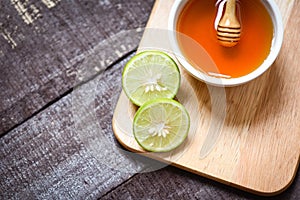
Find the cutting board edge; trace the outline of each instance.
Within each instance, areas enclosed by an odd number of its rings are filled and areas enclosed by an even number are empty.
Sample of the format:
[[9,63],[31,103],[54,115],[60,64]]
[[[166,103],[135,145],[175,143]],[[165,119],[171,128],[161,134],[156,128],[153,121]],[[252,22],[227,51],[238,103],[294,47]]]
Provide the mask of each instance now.
[[[170,163],[172,165],[179,168],[205,177],[234,187],[248,192],[263,196],[272,196],[280,194],[284,191],[292,184],[294,180],[300,164],[300,151],[296,162],[293,162],[293,169],[289,170],[289,173],[284,183],[279,186],[274,187],[268,190],[256,189],[253,188],[255,185],[251,188],[250,187],[246,187],[236,182],[235,183],[228,181],[222,179],[205,173],[197,172],[194,170],[181,165],[176,163]],[[169,8],[169,2],[173,2],[171,1],[156,0],[156,2],[153,7],[152,12],[148,21],[146,28],[156,28],[161,26],[157,26],[156,21],[160,19],[157,15],[158,10],[166,8],[170,9]],[[281,10],[284,16],[285,22],[289,21],[290,15],[293,9],[294,0],[288,4],[284,3],[280,6]],[[123,146],[130,151],[141,153],[139,149],[136,149],[131,146],[126,144],[126,142],[122,141],[116,134],[127,134],[120,132],[117,133],[115,121],[113,121],[114,133],[117,139],[121,144]],[[156,160],[164,161],[158,158],[152,158]],[[114,116],[118,114],[115,111]],[[278,0],[277,3],[281,2]],[[290,9],[285,9],[288,7]],[[259,187],[262,188],[263,186]]]
[[[117,140],[123,147],[131,152],[139,154],[158,161],[161,162],[171,165],[180,169],[183,170],[193,173],[220,183],[239,189],[256,195],[269,197],[267,196],[274,196],[279,194],[283,192],[290,187],[290,186],[293,182],[296,176],[300,163],[300,154],[299,154],[297,163],[295,166],[294,171],[291,177],[288,182],[275,189],[272,191],[265,191],[258,188],[247,186],[229,181],[221,178],[216,175],[211,175],[207,173],[200,171],[199,170],[190,168],[182,164],[165,160],[152,154],[144,154],[147,152],[140,149],[137,149],[133,147],[132,146],[121,139],[122,138],[121,134],[127,135],[129,134],[124,133],[119,129],[117,125],[118,121],[116,119],[118,114],[117,110],[120,106],[116,106],[113,115],[112,122],[112,126],[113,132]],[[120,96],[125,94],[124,93],[122,89]],[[119,97],[117,104],[118,105],[121,98]]]

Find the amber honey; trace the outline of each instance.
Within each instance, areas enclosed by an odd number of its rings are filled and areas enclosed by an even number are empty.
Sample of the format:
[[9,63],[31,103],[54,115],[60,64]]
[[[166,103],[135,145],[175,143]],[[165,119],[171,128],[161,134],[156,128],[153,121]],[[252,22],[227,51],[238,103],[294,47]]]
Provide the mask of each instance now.
[[218,12],[220,16],[225,1],[201,0],[190,0],[185,6],[179,16],[177,26],[178,36],[179,46],[185,57],[192,65],[209,74],[221,74],[233,78],[243,76],[253,71],[262,64],[267,57],[270,51],[273,35],[273,25],[272,20],[268,12],[260,0],[237,0],[237,14],[242,28],[240,41],[235,47],[224,47],[219,44],[216,34],[216,25],[218,18]]

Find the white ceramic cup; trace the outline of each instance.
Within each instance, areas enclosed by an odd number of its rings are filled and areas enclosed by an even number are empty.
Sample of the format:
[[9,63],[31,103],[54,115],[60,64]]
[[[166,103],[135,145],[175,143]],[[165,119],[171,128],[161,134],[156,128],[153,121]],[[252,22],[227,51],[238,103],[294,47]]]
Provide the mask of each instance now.
[[170,13],[168,23],[168,28],[170,32],[169,36],[172,49],[176,57],[182,66],[184,68],[193,76],[197,79],[211,85],[224,87],[229,86],[236,86],[250,81],[256,78],[265,72],[273,63],[277,57],[281,48],[283,40],[283,24],[281,14],[279,8],[273,0],[262,0],[263,5],[265,6],[271,17],[273,24],[274,29],[273,38],[269,54],[261,65],[257,69],[250,73],[246,75],[236,78],[227,78],[211,76],[207,74],[202,72],[196,68],[191,65],[184,57],[182,52],[178,44],[176,31],[177,21],[182,10],[188,1],[189,0],[175,0]]

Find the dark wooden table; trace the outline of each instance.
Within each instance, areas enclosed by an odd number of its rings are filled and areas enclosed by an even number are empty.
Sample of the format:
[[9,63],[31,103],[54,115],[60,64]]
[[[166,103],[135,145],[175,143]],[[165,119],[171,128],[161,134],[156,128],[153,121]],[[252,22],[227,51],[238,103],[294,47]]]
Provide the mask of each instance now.
[[[125,63],[134,55],[153,5],[153,0],[49,0],[0,0],[0,136],[0,199],[170,199],[248,199],[267,198],[256,196],[184,171],[128,152],[120,146],[114,137],[111,126],[112,115],[121,90],[121,73]],[[283,193],[270,199],[300,199],[300,176],[298,171],[293,184]]]

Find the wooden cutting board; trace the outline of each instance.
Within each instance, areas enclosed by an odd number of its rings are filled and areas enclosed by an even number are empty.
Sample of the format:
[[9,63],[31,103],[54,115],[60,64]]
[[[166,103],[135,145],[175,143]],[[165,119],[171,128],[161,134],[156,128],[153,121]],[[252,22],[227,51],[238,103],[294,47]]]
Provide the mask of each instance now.
[[[262,195],[275,195],[285,190],[292,182],[299,165],[300,145],[300,69],[299,65],[300,61],[300,13],[299,9],[300,1],[294,0],[288,1],[276,0],[282,14],[285,28],[284,42],[279,56],[271,69],[255,80],[241,86],[223,89],[209,86],[189,76],[181,67],[182,81],[181,86],[176,99],[186,107],[191,117],[191,128],[187,139],[180,147],[169,153],[149,153],[140,148],[132,135],[132,121],[137,108],[127,98],[122,91],[114,113],[113,120],[113,129],[116,137],[123,146],[131,151],[171,164],[180,168],[247,191]],[[166,37],[165,31],[167,27],[168,15],[175,0],[157,0],[154,6],[142,40],[139,47],[139,51],[149,48],[162,49],[160,45],[164,46],[164,44],[156,44],[156,38],[160,37],[159,41],[168,41],[160,39]]]

